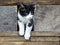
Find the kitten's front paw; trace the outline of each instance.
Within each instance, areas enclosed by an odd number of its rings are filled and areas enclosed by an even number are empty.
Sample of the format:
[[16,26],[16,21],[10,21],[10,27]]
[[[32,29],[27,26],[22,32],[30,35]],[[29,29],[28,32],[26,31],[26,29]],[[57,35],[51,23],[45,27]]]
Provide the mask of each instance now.
[[27,41],[28,40],[30,39],[30,35],[26,34],[25,33],[24,37]]
[[22,36],[24,35],[24,32],[19,32],[19,35]]

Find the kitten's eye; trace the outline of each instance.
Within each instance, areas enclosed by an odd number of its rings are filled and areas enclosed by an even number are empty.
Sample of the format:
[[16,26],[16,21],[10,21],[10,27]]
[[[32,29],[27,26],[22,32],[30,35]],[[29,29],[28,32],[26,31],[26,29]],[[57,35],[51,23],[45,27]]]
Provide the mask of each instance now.
[[23,11],[25,11],[25,9],[23,8],[20,9]]

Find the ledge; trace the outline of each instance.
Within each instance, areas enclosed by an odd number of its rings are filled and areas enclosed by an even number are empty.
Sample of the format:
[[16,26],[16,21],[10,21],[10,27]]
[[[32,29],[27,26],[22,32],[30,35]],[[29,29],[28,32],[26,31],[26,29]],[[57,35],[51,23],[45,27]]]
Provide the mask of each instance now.
[[[27,42],[47,42],[45,41],[52,42],[59,42],[60,40],[60,33],[54,32],[39,32],[35,31],[31,33],[31,39]],[[0,42],[26,42],[26,40],[24,39],[25,38],[18,35],[18,32],[15,31],[11,32],[10,31],[6,32],[0,32]]]
[[58,0],[36,0],[38,1],[34,0],[0,0],[0,5],[17,5],[18,2],[22,2],[26,3],[29,2],[27,3],[32,3],[32,2],[37,4],[44,5],[60,5],[60,1]]
[[0,45],[59,45],[59,42],[0,42]]
[[[54,37],[59,37],[60,36],[60,32],[56,32],[50,31],[42,31],[40,32],[36,31],[32,31],[31,36],[38,37],[36,36],[41,36],[39,37],[43,36],[41,37],[47,36],[51,37],[49,36]],[[14,31],[10,32],[12,31],[8,31],[6,32],[0,32],[0,37],[3,36],[1,37],[6,36],[4,37],[9,36],[19,36],[17,31]]]

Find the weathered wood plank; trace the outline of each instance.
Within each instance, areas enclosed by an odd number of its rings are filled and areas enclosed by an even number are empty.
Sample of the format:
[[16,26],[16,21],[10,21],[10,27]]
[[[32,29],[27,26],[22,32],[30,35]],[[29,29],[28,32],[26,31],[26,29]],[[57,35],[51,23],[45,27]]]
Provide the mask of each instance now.
[[0,0],[0,5],[16,5],[18,0]]
[[[32,34],[31,39],[27,42],[31,41],[29,42],[45,42],[46,41],[51,42],[52,40],[52,42],[59,41],[60,41],[60,37],[59,39],[60,33],[54,32],[39,32],[36,31],[32,32]],[[19,36],[18,33],[19,32],[13,31],[14,32],[8,31],[6,32],[0,32],[0,42],[25,42],[26,40],[25,41],[24,37]]]
[[59,45],[59,42],[0,42],[0,45]]
[[29,2],[27,3],[32,3],[32,2],[37,4],[44,5],[60,5],[60,0],[0,0],[0,5],[17,5],[18,2],[22,2],[26,3]]
[[[31,36],[35,36],[33,37],[40,36],[53,36],[51,37],[56,36],[60,36],[60,32],[56,32],[50,31],[52,32],[49,31],[45,31],[47,32],[43,31],[45,32],[42,31],[40,32],[36,31],[33,31],[31,34]],[[0,37],[3,36],[19,36],[17,31],[14,31],[10,32],[12,31],[8,31],[6,32],[0,32]]]
[[[52,42],[58,42],[60,39],[59,37],[31,37],[31,39],[27,42],[47,42],[45,41]],[[27,41],[23,38],[25,37],[0,37],[0,42],[25,42]]]

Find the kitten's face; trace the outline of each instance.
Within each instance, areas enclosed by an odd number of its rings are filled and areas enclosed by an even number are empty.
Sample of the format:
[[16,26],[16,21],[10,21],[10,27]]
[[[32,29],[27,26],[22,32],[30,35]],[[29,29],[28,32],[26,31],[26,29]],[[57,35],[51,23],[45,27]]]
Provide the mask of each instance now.
[[34,11],[35,5],[33,4],[28,4],[30,5],[24,4],[20,4],[16,7],[18,7],[18,11],[22,16],[26,16],[29,15],[30,11],[32,16],[33,14],[34,16]]

